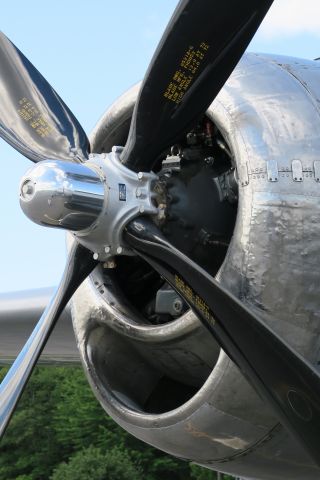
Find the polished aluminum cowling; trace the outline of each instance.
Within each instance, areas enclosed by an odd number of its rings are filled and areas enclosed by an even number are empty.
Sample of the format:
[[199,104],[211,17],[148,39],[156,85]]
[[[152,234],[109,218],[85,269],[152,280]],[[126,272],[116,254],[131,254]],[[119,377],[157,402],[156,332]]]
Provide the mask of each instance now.
[[[104,408],[120,425],[140,439],[175,456],[190,460],[213,469],[251,478],[267,479],[314,480],[320,478],[320,471],[295,441],[277,422],[267,406],[263,403],[235,365],[208,335],[191,311],[172,322],[161,326],[149,326],[142,316],[132,310],[122,295],[113,286],[111,277],[107,289],[101,276],[97,275],[84,283],[75,295],[72,308],[74,327],[84,367],[94,392]],[[225,86],[206,114],[220,129],[235,159],[239,181],[239,205],[234,235],[226,258],[217,276],[218,280],[258,314],[299,352],[314,363],[319,361],[320,209],[320,120],[319,113],[320,91],[320,63],[281,57],[247,54],[243,58]],[[91,137],[94,152],[109,151],[113,145],[124,145],[138,88],[135,87],[118,100],[101,119]],[[176,382],[176,390],[162,381],[165,376]],[[179,388],[181,384],[190,387],[186,397]],[[158,399],[150,408],[150,398]]]

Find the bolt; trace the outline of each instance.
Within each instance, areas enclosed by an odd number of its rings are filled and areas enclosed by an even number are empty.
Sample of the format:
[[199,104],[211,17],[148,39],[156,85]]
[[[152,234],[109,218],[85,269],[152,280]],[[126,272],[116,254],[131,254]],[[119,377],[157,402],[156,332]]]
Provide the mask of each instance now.
[[136,196],[137,198],[141,197],[142,193],[141,189],[139,188],[137,188],[136,191]]
[[113,146],[112,148],[112,152],[119,154],[123,151],[124,147],[120,146]]
[[173,308],[176,313],[181,313],[183,305],[181,299],[177,298],[176,298],[173,303]]
[[108,254],[109,252],[110,254],[111,248],[110,246],[106,246],[104,250],[106,251],[104,252]]
[[139,208],[139,212],[142,213],[144,213],[145,209],[145,208],[142,204]]
[[195,132],[189,132],[187,135],[187,141],[188,145],[195,145],[197,142],[197,134],[196,136]]
[[204,160],[207,165],[212,166],[214,163],[214,158],[211,156],[207,157]]
[[121,255],[123,251],[123,248],[120,246],[118,246],[117,249],[117,254]]
[[31,180],[26,180],[28,181],[25,181],[21,188],[21,195],[25,198],[31,198],[34,193],[34,186]]
[[112,269],[116,267],[116,263],[115,260],[109,260],[103,264],[103,267],[106,269]]
[[99,254],[98,253],[94,253],[93,255],[93,259],[96,260],[100,259],[99,258]]
[[142,181],[144,176],[143,172],[139,172],[138,174],[138,178],[141,182]]

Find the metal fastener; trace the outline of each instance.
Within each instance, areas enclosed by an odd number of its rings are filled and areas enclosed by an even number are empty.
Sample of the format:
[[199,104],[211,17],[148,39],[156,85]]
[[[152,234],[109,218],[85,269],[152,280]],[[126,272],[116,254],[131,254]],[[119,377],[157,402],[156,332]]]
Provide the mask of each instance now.
[[181,313],[183,305],[182,301],[180,300],[182,299],[176,298],[174,301],[173,305],[173,309],[174,309],[176,313]]

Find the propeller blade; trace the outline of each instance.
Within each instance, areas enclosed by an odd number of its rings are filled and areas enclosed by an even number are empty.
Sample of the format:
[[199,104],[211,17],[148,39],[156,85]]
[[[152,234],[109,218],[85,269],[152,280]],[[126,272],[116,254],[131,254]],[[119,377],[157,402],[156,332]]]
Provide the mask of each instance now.
[[124,164],[136,171],[149,171],[157,156],[168,146],[174,144],[177,139],[190,128],[205,111],[219,92],[240,59],[274,0],[226,0],[222,1],[204,0],[181,0],[172,17],[157,48],[144,79],[132,119],[128,140],[121,157]]
[[318,371],[306,360],[296,352],[255,314],[223,287],[200,267],[169,243],[155,225],[149,220],[141,217],[131,222],[126,228],[125,240],[135,251],[158,271],[185,300],[196,313],[212,335],[238,366],[252,385],[261,396],[273,409],[280,422],[296,437],[318,465],[320,465],[319,437],[320,433],[320,376]]
[[42,315],[39,321],[28,340],[0,385],[0,438],[2,437],[30,376],[45,345],[62,311],[76,290],[97,264],[93,257],[92,253],[84,247],[75,243],[70,252],[65,270],[59,286],[54,296]]
[[89,147],[89,141],[80,124],[66,105],[44,78],[20,51],[1,31],[0,34],[0,136],[17,150],[32,161],[36,162],[46,159],[83,161],[88,157]]

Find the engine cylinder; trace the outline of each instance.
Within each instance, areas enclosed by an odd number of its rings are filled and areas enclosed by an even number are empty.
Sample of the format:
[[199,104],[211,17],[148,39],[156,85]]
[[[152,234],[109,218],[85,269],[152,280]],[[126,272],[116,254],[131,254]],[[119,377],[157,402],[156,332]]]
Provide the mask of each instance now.
[[[164,325],[148,325],[118,289],[111,273],[97,277],[83,285],[76,294],[73,307],[74,326],[87,376],[99,401],[109,414],[123,427],[142,440],[175,456],[193,461],[210,468],[246,478],[284,480],[317,480],[320,472],[296,442],[277,421],[268,406],[264,404],[235,365],[205,332],[192,312]],[[227,255],[215,278],[255,312],[304,356],[314,363],[318,362],[319,342],[319,286],[320,186],[317,177],[320,128],[318,105],[320,98],[320,65],[312,62],[247,54],[243,58],[225,86],[208,110],[207,115],[221,133],[236,164],[239,193],[237,220]],[[92,144],[97,152],[110,150],[113,144],[125,144],[138,86],[118,100],[99,122],[91,137]]]

